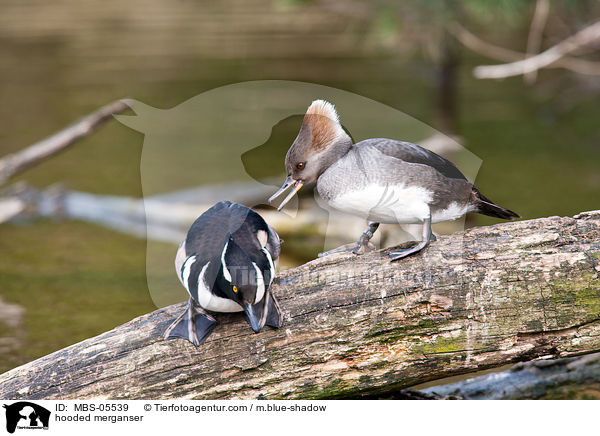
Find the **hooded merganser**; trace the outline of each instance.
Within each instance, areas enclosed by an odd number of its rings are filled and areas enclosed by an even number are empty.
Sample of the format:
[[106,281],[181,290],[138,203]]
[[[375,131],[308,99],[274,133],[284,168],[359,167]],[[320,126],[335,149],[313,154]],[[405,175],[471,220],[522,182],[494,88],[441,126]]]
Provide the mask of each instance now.
[[190,295],[187,309],[171,325],[164,334],[165,338],[185,338],[198,347],[204,341],[216,326],[216,319],[205,312],[244,312],[252,329],[257,333],[266,325],[278,328],[282,325],[282,316],[278,303],[270,291],[280,250],[280,240],[277,234],[263,219],[259,214],[245,206],[227,201],[218,203],[205,212],[192,224],[185,239],[181,244],[176,255],[175,266],[178,277]]
[[431,223],[453,220],[471,212],[506,219],[520,216],[516,213],[495,204],[480,193],[466,178],[453,163],[430,151],[412,143],[382,138],[367,139],[354,144],[343,129],[333,104],[323,100],[315,100],[309,107],[304,117],[299,133],[286,155],[285,162],[287,177],[282,187],[270,198],[269,203],[292,186],[291,191],[279,206],[279,211],[303,185],[316,181],[317,193],[333,208],[368,219],[369,227],[354,244],[349,244],[322,254],[323,255],[346,251],[361,254],[374,245],[369,242],[380,223],[422,224],[422,241],[411,248],[389,252],[392,261],[419,252],[435,239],[431,231]]

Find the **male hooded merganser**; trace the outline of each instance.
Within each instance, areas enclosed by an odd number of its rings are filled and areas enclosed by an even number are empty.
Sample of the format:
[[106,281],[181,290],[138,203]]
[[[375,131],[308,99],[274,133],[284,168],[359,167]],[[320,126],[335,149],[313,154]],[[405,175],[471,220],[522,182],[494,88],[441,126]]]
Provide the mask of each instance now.
[[389,252],[392,261],[418,252],[427,246],[434,237],[431,231],[431,223],[453,220],[472,212],[505,219],[520,217],[516,213],[496,205],[480,193],[450,161],[430,151],[412,143],[382,138],[367,139],[354,144],[342,127],[333,104],[322,100],[316,100],[309,106],[297,137],[288,151],[285,160],[287,178],[281,188],[270,198],[270,202],[291,187],[291,191],[278,208],[279,211],[303,185],[316,181],[317,193],[333,208],[368,219],[370,225],[355,244],[349,244],[323,254],[347,251],[361,254],[374,246],[369,242],[380,223],[422,224],[422,241],[411,248]]
[[216,320],[203,310],[215,312],[244,312],[252,329],[257,333],[266,325],[278,328],[282,325],[282,315],[276,300],[269,289],[275,275],[275,267],[280,251],[280,240],[277,234],[263,219],[259,214],[243,205],[224,201],[218,203],[202,214],[192,225],[177,252],[175,262],[177,275],[190,296],[186,311],[177,318],[165,332],[165,338],[185,338],[198,347],[204,341],[216,326]]

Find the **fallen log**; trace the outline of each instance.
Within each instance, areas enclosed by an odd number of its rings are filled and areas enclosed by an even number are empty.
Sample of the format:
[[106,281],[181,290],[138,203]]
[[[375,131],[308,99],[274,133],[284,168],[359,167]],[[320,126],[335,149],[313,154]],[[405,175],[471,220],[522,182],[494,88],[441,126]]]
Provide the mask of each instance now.
[[600,350],[600,211],[582,213],[574,217],[552,217],[476,228],[442,237],[414,257],[391,263],[383,250],[360,256],[342,254],[319,259],[279,274],[273,287],[284,313],[284,327],[253,334],[240,314],[218,315],[219,326],[199,349],[182,340],[162,340],[162,332],[183,309],[184,303],[163,308],[133,320],[110,331],[81,342],[0,375],[0,399],[100,398],[129,399],[336,398],[380,394],[441,378],[541,357],[566,357]]

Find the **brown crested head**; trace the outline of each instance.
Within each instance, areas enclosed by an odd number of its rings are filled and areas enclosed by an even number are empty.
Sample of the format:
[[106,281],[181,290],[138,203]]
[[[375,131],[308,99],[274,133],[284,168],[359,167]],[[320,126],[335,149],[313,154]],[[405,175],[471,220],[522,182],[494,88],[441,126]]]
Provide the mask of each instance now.
[[304,117],[299,133],[286,155],[285,164],[287,177],[283,185],[269,200],[270,203],[290,188],[292,189],[277,209],[281,210],[304,185],[316,181],[321,174],[338,159],[348,152],[352,145],[352,141],[341,126],[336,110],[332,104],[323,100],[315,100],[309,107]]
[[332,104],[324,100],[315,100],[308,108],[303,120],[300,130],[294,142],[287,153],[285,163],[287,175],[295,180],[301,180],[304,184],[313,182],[336,160],[348,151],[352,144],[351,140],[340,124],[337,112]]

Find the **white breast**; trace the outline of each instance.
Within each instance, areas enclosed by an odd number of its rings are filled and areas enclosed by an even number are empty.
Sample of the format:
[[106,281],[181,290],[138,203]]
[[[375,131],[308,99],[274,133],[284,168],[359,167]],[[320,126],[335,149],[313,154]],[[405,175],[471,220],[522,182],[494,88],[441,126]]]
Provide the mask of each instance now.
[[210,262],[203,266],[198,278],[198,304],[204,309],[217,312],[238,312],[243,311],[243,308],[237,303],[232,300],[216,296],[211,293],[211,290],[206,282],[205,274]]
[[429,204],[432,200],[432,191],[416,186],[370,184],[362,188],[341,193],[328,201],[333,208],[381,223],[417,223],[421,222],[430,215]]

